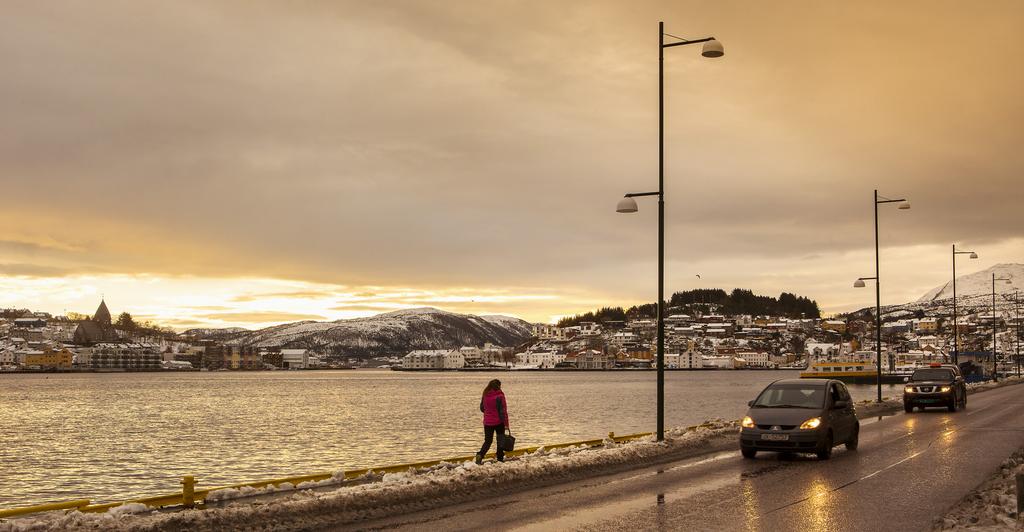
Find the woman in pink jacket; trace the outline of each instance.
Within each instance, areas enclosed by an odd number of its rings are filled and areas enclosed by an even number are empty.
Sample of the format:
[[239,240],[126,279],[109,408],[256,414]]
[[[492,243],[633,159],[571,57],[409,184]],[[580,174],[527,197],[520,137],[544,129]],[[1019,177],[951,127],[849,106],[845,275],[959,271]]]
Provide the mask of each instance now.
[[501,382],[497,378],[488,383],[482,394],[480,409],[484,414],[483,420],[485,439],[482,447],[476,455],[476,463],[480,464],[491,446],[494,434],[497,433],[497,448],[496,455],[498,461],[504,462],[504,448],[505,430],[509,428],[506,399],[501,389]]

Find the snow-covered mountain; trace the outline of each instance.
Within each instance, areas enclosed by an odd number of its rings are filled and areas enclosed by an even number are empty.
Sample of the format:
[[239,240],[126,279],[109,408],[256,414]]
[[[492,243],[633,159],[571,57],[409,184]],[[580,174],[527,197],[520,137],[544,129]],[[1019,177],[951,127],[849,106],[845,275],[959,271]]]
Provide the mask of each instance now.
[[[1024,264],[999,264],[985,270],[957,277],[957,303],[959,316],[967,316],[992,313],[992,272],[998,277],[1009,277],[1011,282],[1000,281],[996,282],[996,314],[1007,318],[1013,310],[1012,298],[1014,288],[1024,288]],[[882,321],[888,321],[925,316],[936,317],[952,316],[952,282],[950,281],[931,290],[916,301],[903,304],[882,306]],[[867,307],[849,314],[866,319],[873,313],[874,307]]]
[[516,346],[531,337],[531,324],[521,319],[505,316],[479,316],[453,313],[433,308],[418,308],[385,313],[370,317],[325,322],[307,321],[284,324],[254,331],[236,332],[225,336],[233,337],[229,343],[267,347],[307,348],[326,353],[337,353],[349,356],[369,356],[381,354],[403,354],[414,349],[439,349],[466,346],[478,346],[489,343],[501,346]]
[[[1007,277],[1011,279],[1008,284],[1004,281],[997,282],[996,289],[997,293],[1012,292],[1014,288],[1024,288],[1024,264],[999,264],[985,270],[957,277],[956,285],[958,298],[982,295],[990,295],[992,290],[992,274],[996,273],[996,277]],[[922,303],[944,299],[952,298],[953,294],[952,280],[931,290],[916,301]]]

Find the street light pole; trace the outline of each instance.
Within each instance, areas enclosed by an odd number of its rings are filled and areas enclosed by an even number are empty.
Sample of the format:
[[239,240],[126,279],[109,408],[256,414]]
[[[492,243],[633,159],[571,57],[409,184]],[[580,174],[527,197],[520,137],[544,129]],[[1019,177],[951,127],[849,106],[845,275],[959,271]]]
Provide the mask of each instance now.
[[1007,281],[1008,283],[1012,280],[1008,277],[1001,277],[997,278],[994,271],[992,274],[992,308],[991,315],[992,337],[993,372],[993,381],[998,382],[997,362],[996,355],[997,357],[996,317],[995,294],[995,281]]
[[956,256],[959,254],[969,254],[971,259],[978,259],[978,254],[972,251],[957,251],[955,243],[952,246],[953,302],[953,318],[954,324],[953,328],[954,346],[952,361],[954,365],[959,365],[958,356],[959,350],[958,339],[959,333],[957,323],[958,316],[957,315],[956,277]]
[[[877,189],[874,192],[874,198],[873,202],[874,214],[875,258],[876,274],[874,278],[876,286],[876,338],[877,402],[881,403],[882,399],[881,380],[882,382],[881,336],[880,293],[879,240],[878,217],[878,205],[889,203],[900,203],[898,209],[905,210],[910,208],[909,202],[905,199],[891,199],[879,196]],[[860,278],[854,287],[864,287],[863,279],[864,280],[873,278]]]
[[[720,57],[725,54],[722,45],[713,37],[694,40],[687,40],[665,33],[663,20],[659,25],[659,73],[658,106],[659,150],[658,177],[659,187],[657,192],[627,193],[617,206],[617,212],[632,213],[638,210],[634,197],[658,195],[658,284],[657,319],[657,440],[661,442],[664,438],[664,293],[664,48],[703,43],[702,56],[710,58]],[[665,43],[666,36],[678,39],[678,41]]]

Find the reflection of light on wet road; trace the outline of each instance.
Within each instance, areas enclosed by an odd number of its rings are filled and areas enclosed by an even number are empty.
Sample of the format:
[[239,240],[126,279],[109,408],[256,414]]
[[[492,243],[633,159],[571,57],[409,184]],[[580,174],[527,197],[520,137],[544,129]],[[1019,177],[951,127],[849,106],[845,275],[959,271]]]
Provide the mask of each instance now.
[[751,481],[743,481],[742,486],[741,496],[743,507],[745,528],[751,531],[758,530],[757,523],[760,517],[760,511],[756,491]]
[[828,530],[828,515],[826,511],[826,507],[831,490],[827,484],[819,477],[815,477],[810,483],[804,493],[806,500],[804,505],[798,506],[805,514],[803,521],[804,528],[814,530]]

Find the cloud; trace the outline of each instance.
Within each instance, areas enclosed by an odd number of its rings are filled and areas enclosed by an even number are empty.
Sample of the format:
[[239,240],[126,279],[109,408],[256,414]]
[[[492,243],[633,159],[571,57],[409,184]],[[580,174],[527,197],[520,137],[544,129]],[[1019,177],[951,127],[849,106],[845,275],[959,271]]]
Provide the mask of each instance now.
[[319,291],[310,290],[306,291],[272,292],[268,293],[244,294],[233,297],[230,301],[237,302],[248,302],[259,301],[267,299],[277,299],[281,298],[290,299],[317,299],[330,298],[336,294],[332,291]]
[[294,313],[274,311],[253,311],[249,312],[231,312],[200,314],[196,316],[197,318],[235,323],[278,323],[296,321],[313,320],[317,320],[321,321],[326,319],[323,315]]
[[0,264],[0,274],[11,276],[36,277],[61,277],[73,273],[71,269],[33,264]]

